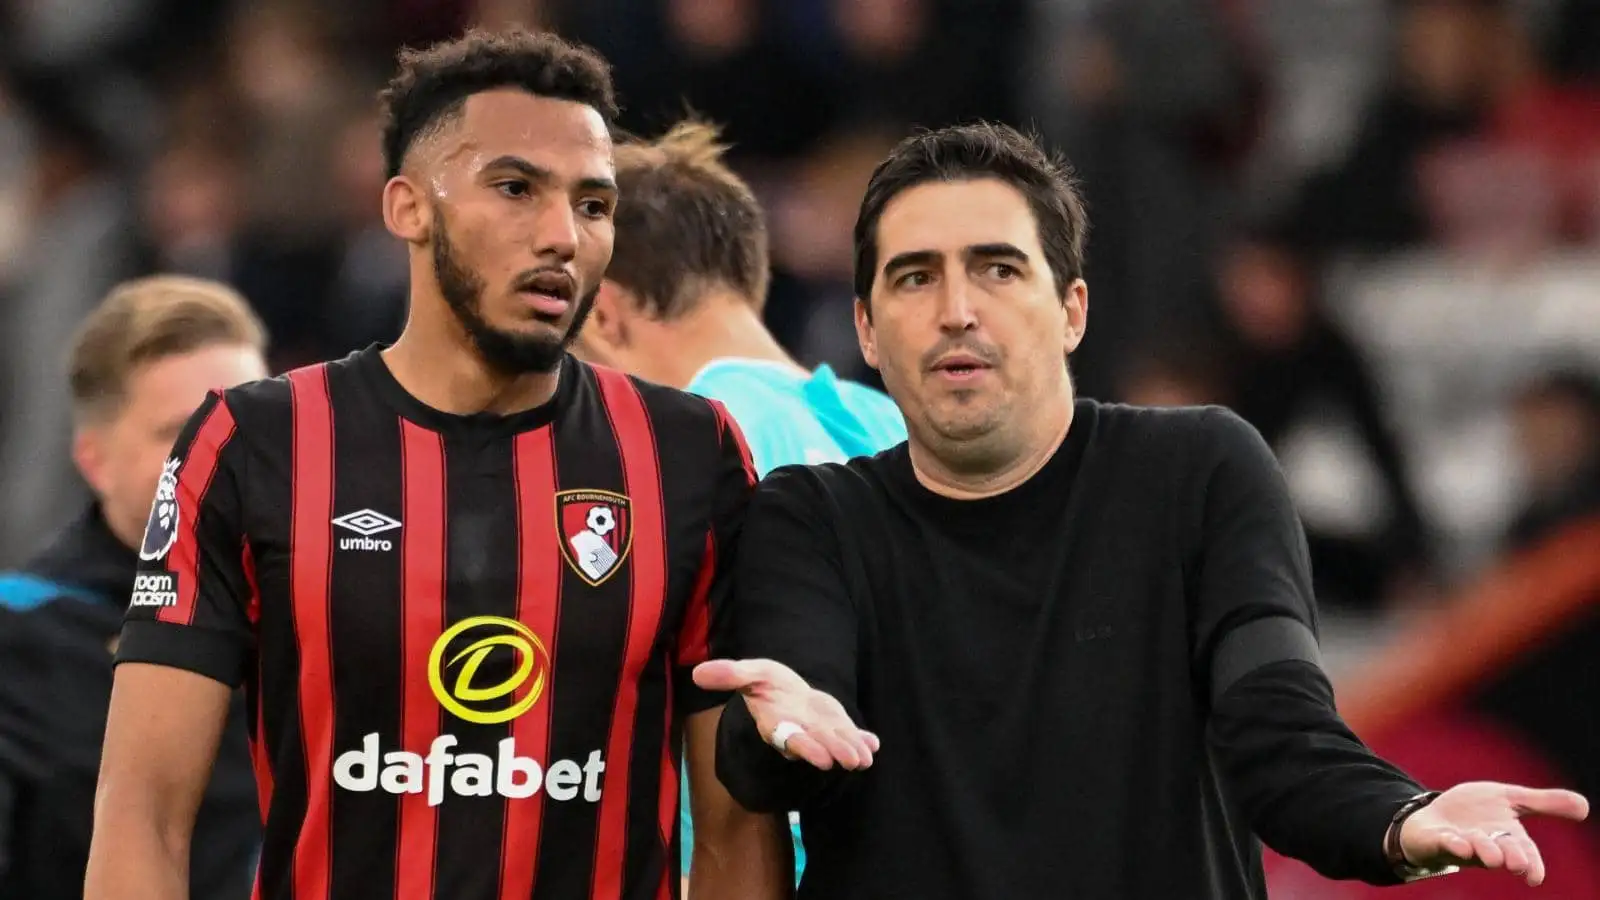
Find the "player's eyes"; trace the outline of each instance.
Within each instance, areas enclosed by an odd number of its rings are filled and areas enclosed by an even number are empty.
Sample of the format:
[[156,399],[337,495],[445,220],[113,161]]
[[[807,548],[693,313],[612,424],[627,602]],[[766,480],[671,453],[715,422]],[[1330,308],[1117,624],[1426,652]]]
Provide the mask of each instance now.
[[530,189],[527,182],[519,180],[512,180],[499,182],[494,187],[504,195],[515,198],[521,198],[529,195]]
[[1019,269],[1009,264],[996,262],[990,264],[986,267],[986,271],[993,277],[1004,281],[1011,280],[1020,277],[1021,273]]
[[579,210],[583,215],[597,219],[604,218],[610,214],[610,202],[597,198],[590,198],[579,203]]
[[895,280],[894,285],[898,288],[911,288],[927,286],[932,283],[932,275],[924,271],[913,271],[904,274]]

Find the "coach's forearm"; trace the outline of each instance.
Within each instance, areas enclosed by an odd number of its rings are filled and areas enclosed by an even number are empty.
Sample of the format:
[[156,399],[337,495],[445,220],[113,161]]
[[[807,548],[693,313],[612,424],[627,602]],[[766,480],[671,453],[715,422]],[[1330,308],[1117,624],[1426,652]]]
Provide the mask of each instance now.
[[733,798],[748,810],[764,813],[786,814],[790,810],[802,810],[811,803],[835,789],[849,773],[843,768],[820,770],[803,761],[787,759],[763,739],[755,722],[743,700],[735,698],[725,708],[717,731],[716,774]]
[[1328,878],[1360,880],[1381,885],[1400,881],[1382,855],[1383,838],[1394,811],[1423,789],[1395,767],[1373,754],[1348,728],[1335,712],[1331,685],[1320,671],[1306,662],[1277,663],[1242,678],[1215,704],[1210,721],[1211,746],[1230,786],[1258,837],[1278,852],[1305,863]]
[[86,875],[84,900],[187,900],[190,892],[188,874],[191,836],[188,830],[162,826],[155,816],[139,814],[136,807],[110,808],[113,801],[103,803],[97,800],[94,830]]

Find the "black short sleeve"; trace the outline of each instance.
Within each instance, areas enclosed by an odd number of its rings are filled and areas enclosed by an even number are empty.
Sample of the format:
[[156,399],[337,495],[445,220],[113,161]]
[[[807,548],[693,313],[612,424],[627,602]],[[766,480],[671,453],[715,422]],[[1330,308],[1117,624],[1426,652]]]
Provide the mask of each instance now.
[[235,687],[240,684],[254,644],[255,592],[242,511],[244,452],[231,412],[220,394],[213,392],[190,418],[164,468],[140,550],[138,568],[117,654],[117,662],[145,662],[187,669]]
[[735,566],[746,512],[756,481],[750,450],[740,429],[719,401],[709,400],[717,419],[718,460],[712,507],[701,574],[684,621],[678,644],[676,693],[689,714],[713,708],[725,702],[727,695],[704,691],[692,682],[693,667],[711,658],[721,640],[715,637],[718,628],[727,626],[727,605],[732,597]]

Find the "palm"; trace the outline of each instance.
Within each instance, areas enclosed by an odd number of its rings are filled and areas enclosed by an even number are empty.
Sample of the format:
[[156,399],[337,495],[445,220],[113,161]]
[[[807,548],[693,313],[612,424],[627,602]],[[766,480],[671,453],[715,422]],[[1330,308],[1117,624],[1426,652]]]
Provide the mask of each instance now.
[[716,660],[699,665],[694,672],[695,682],[703,688],[722,691],[738,691],[742,696],[761,734],[771,742],[780,725],[787,725],[798,730],[779,749],[794,758],[803,759],[818,768],[827,769],[837,764],[849,769],[863,768],[871,764],[872,755],[878,748],[877,736],[856,727],[843,707],[833,696],[812,688],[792,669],[770,660]]
[[1588,806],[1585,798],[1569,791],[1532,789],[1493,782],[1470,782],[1452,788],[1405,820],[1399,840],[1409,862],[1426,867],[1454,864],[1506,869],[1511,873],[1525,876],[1530,885],[1544,881],[1544,866],[1536,846],[1529,837],[1520,819],[1537,814],[1579,821],[1587,816]]

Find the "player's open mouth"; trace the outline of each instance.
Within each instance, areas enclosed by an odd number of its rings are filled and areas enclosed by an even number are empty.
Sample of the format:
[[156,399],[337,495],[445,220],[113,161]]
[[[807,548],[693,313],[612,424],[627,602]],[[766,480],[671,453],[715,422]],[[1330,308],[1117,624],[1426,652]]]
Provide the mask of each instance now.
[[560,272],[544,271],[522,279],[517,286],[517,291],[537,313],[554,316],[561,316],[571,303],[575,292],[575,286],[570,276]]

